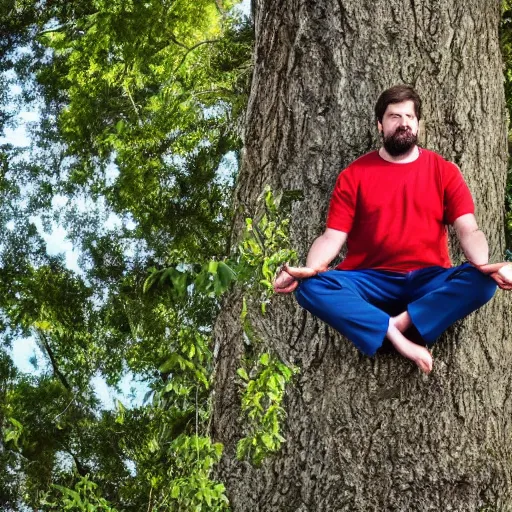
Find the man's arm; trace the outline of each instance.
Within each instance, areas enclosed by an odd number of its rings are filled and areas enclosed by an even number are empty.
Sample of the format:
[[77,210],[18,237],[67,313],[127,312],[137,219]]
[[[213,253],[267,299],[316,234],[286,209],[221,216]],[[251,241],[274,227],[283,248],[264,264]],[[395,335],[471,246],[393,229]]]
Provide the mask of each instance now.
[[492,264],[488,264],[488,246],[486,238],[482,231],[479,230],[476,220],[473,214],[467,214],[459,217],[454,221],[454,227],[464,253],[469,262],[479,269],[483,273],[488,275],[495,280],[499,287],[505,290],[512,290],[512,274],[510,268],[510,263],[504,262]]
[[327,228],[323,234],[314,241],[308,253],[305,267],[291,267],[285,266],[276,279],[274,283],[274,290],[278,293],[288,293],[294,290],[298,284],[298,279],[311,277],[320,272],[327,270],[328,266],[335,257],[337,257],[346,241],[348,234],[345,232]]
[[326,228],[325,232],[314,241],[308,253],[306,261],[306,267],[314,269],[318,272],[326,270],[333,259],[337,257],[346,241],[348,236],[346,232],[336,230],[330,228]]
[[462,249],[468,261],[474,264],[476,266],[488,264],[489,253],[488,244],[485,236],[478,226],[474,214],[466,214],[457,218],[453,224]]

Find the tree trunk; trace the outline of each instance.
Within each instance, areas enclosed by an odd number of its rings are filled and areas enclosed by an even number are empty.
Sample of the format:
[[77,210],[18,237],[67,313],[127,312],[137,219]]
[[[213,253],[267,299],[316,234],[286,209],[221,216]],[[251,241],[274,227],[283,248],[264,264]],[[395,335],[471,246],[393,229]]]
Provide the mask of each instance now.
[[[217,351],[213,435],[226,446],[220,471],[234,511],[443,511],[512,510],[511,452],[512,402],[511,300],[500,290],[487,306],[452,327],[434,346],[434,372],[424,377],[413,364],[394,353],[365,357],[351,343],[298,306],[292,296],[275,297],[266,316],[253,319],[263,343],[282,359],[302,368],[284,398],[287,415],[283,429],[287,441],[282,450],[258,468],[236,460],[235,448],[245,429],[240,414],[240,388],[236,372],[245,351],[240,324],[240,298],[234,294],[226,302],[216,327]],[[505,104],[499,39],[500,1],[493,0],[256,0],[254,8],[256,38],[253,80],[246,122],[245,149],[237,194],[238,211],[252,212],[266,183],[275,191],[302,190],[305,199],[294,203],[290,235],[303,263],[313,239],[323,231],[328,203],[338,172],[356,157],[380,145],[372,109],[379,94],[388,86],[405,82],[416,87],[424,103],[424,145],[460,165],[477,204],[477,218],[489,241],[492,262],[504,259],[504,202],[507,161]],[[242,232],[242,213],[235,224],[235,239]],[[461,260],[460,248],[453,244],[454,264]]]

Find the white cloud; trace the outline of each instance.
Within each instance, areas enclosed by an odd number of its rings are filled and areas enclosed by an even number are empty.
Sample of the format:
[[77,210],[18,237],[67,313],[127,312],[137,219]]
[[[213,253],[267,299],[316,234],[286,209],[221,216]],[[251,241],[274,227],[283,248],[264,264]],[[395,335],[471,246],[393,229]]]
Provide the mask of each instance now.
[[251,4],[250,0],[244,0],[234,7],[236,8],[235,9],[239,10],[241,13],[247,16],[250,16],[251,12]]
[[97,396],[100,400],[103,408],[111,410],[116,408],[116,404],[118,400],[126,407],[137,407],[142,405],[145,395],[149,391],[149,387],[145,384],[135,380],[134,375],[130,372],[126,372],[119,385],[121,392],[116,391],[116,389],[107,385],[103,377],[98,374],[90,381]]
[[41,233],[44,239],[47,244],[47,251],[49,255],[57,255],[68,251],[72,251],[73,249],[72,243],[66,239],[67,231],[61,226],[56,226],[54,225],[51,233]]
[[14,146],[24,147],[29,145],[30,143],[25,127],[26,126],[21,125],[13,129],[8,127],[4,130],[5,137],[0,137],[0,144],[11,144]]
[[68,197],[61,195],[56,195],[52,197],[52,207],[54,208],[58,208],[62,207],[66,205],[68,201]]
[[[11,353],[14,363],[19,370],[25,373],[35,374],[40,375],[45,369],[47,364],[43,353],[32,336],[27,338],[18,338],[14,340]],[[32,358],[36,360],[38,368],[36,369],[30,361]]]
[[39,113],[36,111],[23,111],[17,116],[21,122],[32,122],[37,121],[41,118],[40,117]]
[[121,218],[117,215],[113,213],[110,213],[107,219],[104,224],[105,228],[109,230],[114,230],[122,227],[122,222]]
[[107,185],[112,185],[118,177],[119,175],[119,170],[116,164],[112,162],[111,161],[106,168],[105,176],[106,178]]
[[52,231],[48,234],[44,229],[41,218],[32,216],[29,220],[36,225],[38,231],[46,243],[46,247],[47,253],[51,256],[55,256],[60,254],[64,254],[65,261],[67,268],[77,273],[81,274],[82,272],[78,264],[79,252],[75,250],[71,241],[66,239],[67,233],[63,227],[54,223],[52,226]]

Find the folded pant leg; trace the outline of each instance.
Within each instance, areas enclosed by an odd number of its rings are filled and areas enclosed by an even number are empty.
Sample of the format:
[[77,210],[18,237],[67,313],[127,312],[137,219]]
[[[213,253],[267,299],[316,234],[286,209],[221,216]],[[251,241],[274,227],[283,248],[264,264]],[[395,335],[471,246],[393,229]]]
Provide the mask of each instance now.
[[368,302],[368,293],[377,294],[381,289],[383,294],[387,293],[381,288],[387,288],[376,284],[372,276],[365,275],[364,272],[331,270],[302,281],[296,292],[297,301],[301,306],[348,338],[361,351],[367,355],[374,355],[383,342],[387,332],[390,315]]
[[[425,283],[425,279],[428,275],[429,269],[417,272],[416,276],[412,277],[409,285],[414,289],[415,300],[409,303],[408,310],[413,324],[427,343],[431,344],[453,323],[480,308],[492,298],[496,290],[496,284],[492,278],[483,274],[470,264],[464,264],[460,266],[433,272],[433,277]],[[415,290],[415,280],[422,284]]]

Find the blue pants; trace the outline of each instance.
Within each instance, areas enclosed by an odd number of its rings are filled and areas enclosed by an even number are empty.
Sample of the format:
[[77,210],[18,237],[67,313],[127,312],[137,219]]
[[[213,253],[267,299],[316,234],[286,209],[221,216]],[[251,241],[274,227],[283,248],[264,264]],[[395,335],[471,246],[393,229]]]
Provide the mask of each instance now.
[[390,318],[407,310],[414,326],[427,344],[432,344],[450,325],[484,305],[493,297],[497,286],[493,279],[483,274],[470,264],[466,263],[460,266],[447,269],[435,266],[416,270],[405,274],[378,270],[330,270],[301,281],[295,293],[299,304],[352,341],[359,350],[371,356],[381,347],[387,332]]

